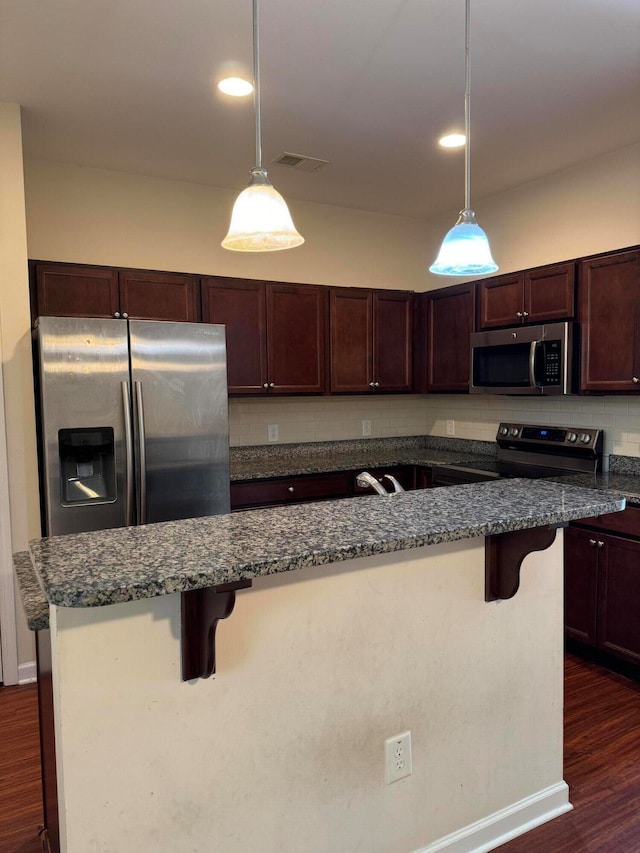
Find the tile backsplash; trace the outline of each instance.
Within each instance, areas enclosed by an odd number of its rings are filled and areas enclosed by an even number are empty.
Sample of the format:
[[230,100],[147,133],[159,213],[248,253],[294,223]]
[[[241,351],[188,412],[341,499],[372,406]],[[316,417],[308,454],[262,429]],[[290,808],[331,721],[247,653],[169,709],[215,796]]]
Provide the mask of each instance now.
[[268,444],[268,425],[277,423],[280,443],[344,440],[362,438],[362,420],[370,421],[372,438],[417,435],[447,436],[447,421],[453,421],[456,438],[494,441],[498,422],[513,420],[533,423],[600,427],[605,430],[605,453],[640,457],[640,397],[579,397],[541,398],[476,395],[382,395],[370,396],[230,399],[230,441],[232,446]]

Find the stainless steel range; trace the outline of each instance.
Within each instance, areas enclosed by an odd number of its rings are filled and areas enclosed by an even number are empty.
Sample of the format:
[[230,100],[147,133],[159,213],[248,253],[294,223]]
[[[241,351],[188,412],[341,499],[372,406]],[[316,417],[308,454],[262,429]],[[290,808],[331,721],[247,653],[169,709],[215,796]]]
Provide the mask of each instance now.
[[578,473],[595,473],[602,470],[604,430],[592,427],[578,427],[546,426],[507,422],[499,424],[496,439],[498,447],[495,458],[488,457],[472,467],[459,464],[433,467],[433,487],[509,477],[543,478]]

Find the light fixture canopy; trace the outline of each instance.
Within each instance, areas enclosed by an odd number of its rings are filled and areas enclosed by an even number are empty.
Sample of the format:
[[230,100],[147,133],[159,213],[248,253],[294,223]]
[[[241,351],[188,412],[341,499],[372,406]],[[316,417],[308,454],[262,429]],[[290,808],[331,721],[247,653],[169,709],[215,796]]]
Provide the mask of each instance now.
[[433,274],[453,276],[472,276],[489,274],[498,270],[498,266],[492,258],[487,236],[477,223],[470,202],[470,52],[469,48],[470,0],[465,0],[465,189],[465,204],[454,227],[446,234],[437,257],[429,269]]
[[282,250],[296,247],[304,243],[304,239],[296,230],[284,198],[273,188],[262,165],[261,111],[260,88],[258,7],[258,0],[253,0],[253,50],[256,165],[250,172],[249,186],[239,194],[234,205],[229,230],[221,244],[223,248],[234,251],[247,252],[261,252]]

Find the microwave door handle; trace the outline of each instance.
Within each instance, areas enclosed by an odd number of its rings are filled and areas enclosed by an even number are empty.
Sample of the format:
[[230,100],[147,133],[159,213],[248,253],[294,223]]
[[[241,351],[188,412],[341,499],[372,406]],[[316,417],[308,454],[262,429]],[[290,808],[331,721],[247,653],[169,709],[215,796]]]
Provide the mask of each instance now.
[[122,395],[125,447],[125,526],[132,526],[134,522],[133,513],[134,483],[134,476],[133,471],[134,467],[133,452],[133,435],[131,413],[131,402],[129,384],[126,380],[121,383]]
[[536,348],[542,342],[535,340],[531,342],[530,346],[529,359],[529,375],[530,387],[535,388],[537,387],[536,379],[535,374],[535,362]]
[[142,381],[134,381],[138,434],[138,462],[139,466],[138,501],[138,514],[137,523],[141,525],[146,524],[147,509],[146,480],[146,443],[142,389]]

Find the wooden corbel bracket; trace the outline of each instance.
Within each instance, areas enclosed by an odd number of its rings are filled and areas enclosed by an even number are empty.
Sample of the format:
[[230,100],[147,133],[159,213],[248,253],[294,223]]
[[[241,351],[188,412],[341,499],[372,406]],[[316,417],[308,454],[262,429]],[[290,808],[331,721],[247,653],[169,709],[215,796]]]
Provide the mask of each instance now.
[[485,545],[485,602],[512,598],[518,590],[520,582],[520,568],[525,557],[530,553],[547,549],[555,540],[556,528],[539,527],[486,536]]
[[209,677],[216,671],[215,648],[215,635],[218,622],[231,614],[234,608],[236,590],[251,587],[251,579],[211,587],[181,592],[181,633],[182,681]]

